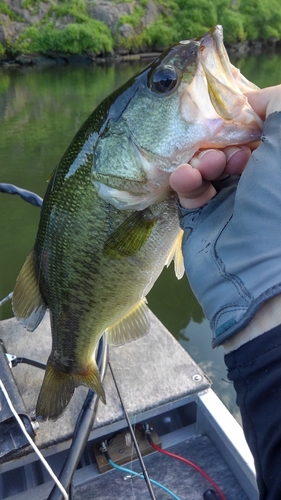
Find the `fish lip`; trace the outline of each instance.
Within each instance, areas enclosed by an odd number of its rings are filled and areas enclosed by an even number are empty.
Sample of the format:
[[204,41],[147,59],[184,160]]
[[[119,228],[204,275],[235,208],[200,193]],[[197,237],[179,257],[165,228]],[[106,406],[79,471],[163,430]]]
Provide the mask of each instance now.
[[199,39],[198,39],[200,46],[200,47],[204,48],[206,46],[211,42],[213,46],[213,42],[214,43],[219,54],[223,53],[224,55],[225,51],[223,40],[223,28],[221,25],[217,25],[212,28],[204,35]]
[[231,80],[234,81],[231,71],[229,58],[224,45],[223,31],[223,27],[220,25],[216,25],[207,32],[199,41],[200,45],[198,53],[198,56],[204,68],[205,59],[208,59],[208,55],[210,58],[210,52],[215,51],[218,57],[226,77]]
[[223,40],[223,27],[220,25],[216,25],[207,32],[200,40],[200,47],[198,53],[198,66],[201,66],[202,70],[205,75],[212,104],[217,114],[227,122],[235,121],[238,116],[243,108],[248,114],[248,126],[252,131],[255,138],[260,134],[262,126],[262,121],[250,106],[233,73],[232,68]]

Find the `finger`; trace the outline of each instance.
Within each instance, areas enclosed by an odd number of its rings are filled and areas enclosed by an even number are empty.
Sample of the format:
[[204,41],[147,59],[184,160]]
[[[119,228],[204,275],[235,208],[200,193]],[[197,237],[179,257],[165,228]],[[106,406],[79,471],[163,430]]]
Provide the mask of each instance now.
[[200,152],[196,155],[190,160],[190,165],[200,171],[201,175],[207,180],[213,180],[219,178],[222,174],[225,168],[226,164],[226,157],[223,151],[219,150],[212,149],[210,150],[205,150]]
[[223,149],[226,159],[226,165],[224,170],[224,174],[233,175],[240,175],[243,171],[251,155],[251,150],[249,146],[235,147],[237,146],[229,146]]
[[248,99],[249,103],[257,114],[264,120],[272,112],[281,110],[281,85],[276,85],[278,86],[263,88],[265,89],[252,90],[246,91],[245,94]]
[[208,180],[214,180],[222,178],[222,175],[240,175],[244,169],[251,155],[251,150],[249,146],[229,146],[221,150],[206,150],[201,152],[190,160],[190,164],[197,169],[198,169],[203,177]]
[[188,164],[182,164],[170,175],[170,184],[173,190],[175,190],[178,194],[180,203],[184,208],[193,209],[205,205],[209,200],[215,196],[216,191],[210,182],[204,179],[198,169],[192,168],[192,166]]

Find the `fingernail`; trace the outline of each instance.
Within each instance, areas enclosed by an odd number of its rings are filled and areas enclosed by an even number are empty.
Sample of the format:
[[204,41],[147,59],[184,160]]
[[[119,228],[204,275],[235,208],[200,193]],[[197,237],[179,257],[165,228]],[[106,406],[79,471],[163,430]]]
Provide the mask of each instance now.
[[240,152],[244,149],[242,148],[234,147],[232,148],[230,149],[232,150],[227,150],[226,152],[226,156],[227,162],[238,152]]
[[191,159],[189,163],[193,168],[197,168],[200,162],[205,155],[210,152],[214,152],[218,150],[212,149],[206,149],[208,150],[203,150],[198,154]]

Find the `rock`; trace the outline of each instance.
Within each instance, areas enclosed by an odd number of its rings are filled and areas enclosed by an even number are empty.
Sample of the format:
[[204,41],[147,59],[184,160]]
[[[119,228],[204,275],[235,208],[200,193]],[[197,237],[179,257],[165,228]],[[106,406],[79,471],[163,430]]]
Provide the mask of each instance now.
[[23,55],[24,54],[20,55],[15,58],[15,62],[21,65],[28,66],[26,65],[31,65],[33,64],[31,56]]
[[134,34],[134,29],[130,24],[124,23],[126,24],[121,25],[119,29],[119,34],[125,38],[128,38],[133,36]]
[[243,56],[247,55],[250,49],[249,42],[247,41],[243,41],[245,42],[230,43],[226,43],[225,45],[227,50],[229,54],[231,54],[239,56]]
[[52,5],[52,2],[40,2],[37,8],[29,10],[22,7],[22,0],[9,0],[8,5],[17,15],[21,16],[27,25],[31,25],[38,22],[45,16]]
[[59,29],[65,28],[68,24],[71,24],[75,23],[75,19],[72,15],[68,14],[64,16],[56,19],[55,22],[55,27]]
[[25,24],[17,21],[11,21],[9,17],[7,15],[1,14],[0,15],[0,41],[2,45],[6,46],[14,41],[23,31],[26,27]]
[[114,4],[114,3],[108,0],[99,0],[94,4],[90,4],[88,8],[88,12],[90,16],[94,19],[104,22],[110,29],[114,35],[118,35],[118,26],[120,19],[123,15],[132,15],[136,4],[136,2]]
[[54,58],[38,54],[31,54],[27,55],[21,54],[15,58],[15,62],[20,65],[25,66],[52,66],[58,63],[57,62]]
[[143,23],[144,27],[146,27],[152,24],[158,19],[160,11],[156,4],[151,0],[149,0],[147,5],[145,14],[143,18]]

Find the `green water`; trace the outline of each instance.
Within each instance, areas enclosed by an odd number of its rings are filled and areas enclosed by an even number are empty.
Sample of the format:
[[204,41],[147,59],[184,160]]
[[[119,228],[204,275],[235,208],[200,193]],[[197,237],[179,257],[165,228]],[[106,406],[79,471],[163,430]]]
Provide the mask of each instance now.
[[[112,67],[56,67],[35,69],[29,68],[0,69],[0,182],[12,183],[35,192],[43,197],[46,187],[46,182],[79,127],[100,101],[146,64],[133,63]],[[185,277],[180,281],[175,280],[172,264],[169,269],[165,269],[148,297],[149,305],[158,317],[213,380],[213,388],[229,409],[238,419],[233,387],[226,380],[226,372],[223,360],[223,350],[220,348],[213,351],[210,346],[211,336],[208,324],[199,305],[191,292]],[[24,202],[19,197],[0,194],[0,301],[12,290],[18,273],[34,242],[40,210]],[[261,87],[281,83],[281,56],[277,54],[271,55],[267,54],[233,61],[245,76]],[[4,319],[12,316],[11,305],[8,303],[0,309],[0,319]]]

